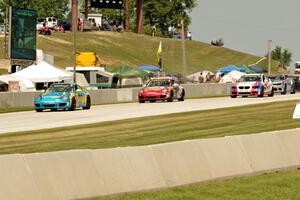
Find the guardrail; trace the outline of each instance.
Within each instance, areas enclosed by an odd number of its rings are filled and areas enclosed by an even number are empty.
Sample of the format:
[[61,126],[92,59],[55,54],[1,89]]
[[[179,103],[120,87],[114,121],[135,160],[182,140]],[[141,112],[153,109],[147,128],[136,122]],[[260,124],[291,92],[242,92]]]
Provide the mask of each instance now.
[[[116,103],[136,101],[138,100],[137,96],[140,88],[125,88],[121,89],[109,89],[89,90],[93,104],[103,104]],[[185,89],[186,95],[187,98],[191,98],[207,96],[212,96],[225,95],[229,94],[230,90],[230,84],[213,84],[210,83],[206,84],[185,84],[183,85]],[[33,101],[35,96],[39,94],[39,92],[0,92],[0,107],[24,107],[33,106]]]

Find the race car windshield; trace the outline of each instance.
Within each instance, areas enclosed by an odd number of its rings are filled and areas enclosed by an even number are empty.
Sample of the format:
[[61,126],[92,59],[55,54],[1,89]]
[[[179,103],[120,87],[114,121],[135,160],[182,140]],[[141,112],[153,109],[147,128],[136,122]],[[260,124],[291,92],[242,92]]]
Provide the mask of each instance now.
[[71,89],[70,85],[55,85],[50,87],[49,87],[46,92],[46,93],[59,92],[71,92],[72,88]]
[[279,76],[275,79],[280,80],[284,80],[286,79],[282,76]]
[[248,82],[257,81],[261,81],[261,77],[257,76],[251,76],[253,77],[249,76],[244,76],[246,77],[241,77],[239,81],[240,82]]
[[171,83],[168,81],[150,81],[147,85],[148,87],[159,86],[170,86]]

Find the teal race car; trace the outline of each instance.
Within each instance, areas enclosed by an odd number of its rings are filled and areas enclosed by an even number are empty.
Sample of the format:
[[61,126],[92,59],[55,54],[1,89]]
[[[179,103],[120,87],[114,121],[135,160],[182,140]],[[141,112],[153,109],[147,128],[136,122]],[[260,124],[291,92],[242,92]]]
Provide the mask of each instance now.
[[34,101],[34,108],[37,112],[41,112],[46,109],[49,109],[53,111],[60,109],[73,111],[77,108],[90,109],[91,105],[91,98],[88,92],[82,88],[77,84],[71,83],[54,83],[42,94],[37,97]]

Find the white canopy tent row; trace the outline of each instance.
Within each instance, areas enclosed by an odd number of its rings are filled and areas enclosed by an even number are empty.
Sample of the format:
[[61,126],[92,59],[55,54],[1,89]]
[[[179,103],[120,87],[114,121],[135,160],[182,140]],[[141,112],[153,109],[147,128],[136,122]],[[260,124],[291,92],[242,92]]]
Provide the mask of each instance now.
[[20,91],[35,91],[37,83],[48,83],[64,81],[69,82],[67,81],[72,81],[72,75],[49,64],[45,62],[41,62],[40,64],[36,65],[32,65],[18,72],[8,75],[4,75],[0,76],[0,84],[6,84],[8,85],[10,81],[18,81],[19,83]]

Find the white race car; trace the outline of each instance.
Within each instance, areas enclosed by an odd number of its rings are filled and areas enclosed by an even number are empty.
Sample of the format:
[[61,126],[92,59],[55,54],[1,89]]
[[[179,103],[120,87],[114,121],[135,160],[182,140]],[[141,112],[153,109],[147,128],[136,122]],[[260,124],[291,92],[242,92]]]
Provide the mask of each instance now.
[[232,85],[230,95],[232,98],[236,98],[238,96],[246,97],[251,96],[263,97],[264,95],[273,96],[274,94],[272,81],[264,76],[263,74],[246,74],[241,77],[237,82]]

